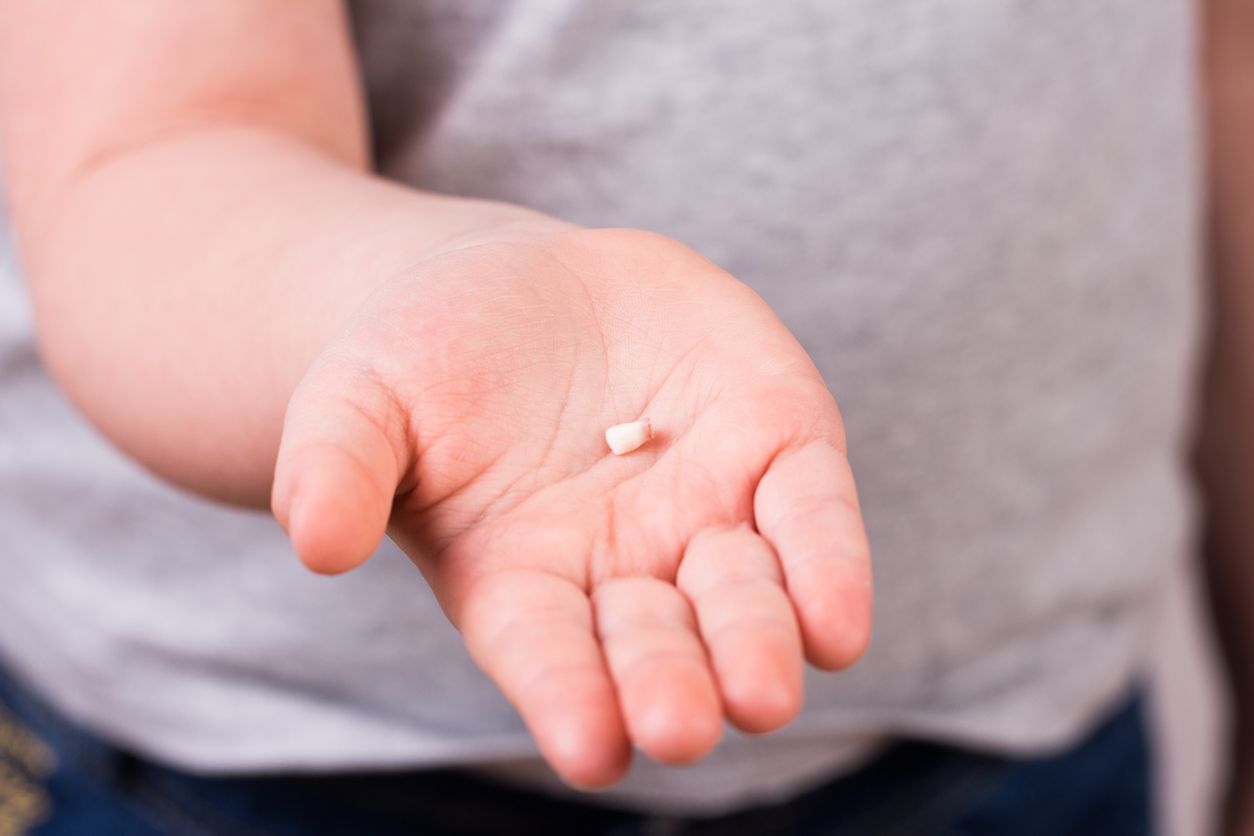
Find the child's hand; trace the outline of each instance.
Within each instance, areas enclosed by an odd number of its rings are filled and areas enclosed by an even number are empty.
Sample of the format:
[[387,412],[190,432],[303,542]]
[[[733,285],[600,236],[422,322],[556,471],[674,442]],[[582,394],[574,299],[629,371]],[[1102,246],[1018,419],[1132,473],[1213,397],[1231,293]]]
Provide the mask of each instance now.
[[[313,366],[290,401],[272,501],[307,566],[324,573],[348,570],[369,556],[387,528],[422,571],[474,657],[520,711],[545,756],[566,780],[587,786],[609,784],[623,774],[633,744],[659,760],[678,763],[703,757],[719,738],[724,716],[746,731],[769,731],[791,720],[801,705],[803,657],[826,669],[849,665],[864,651],[872,613],[869,558],[835,402],[803,349],[756,294],[690,250],[658,235],[626,231],[575,231],[558,228],[487,237],[444,252],[382,288]],[[616,457],[605,447],[605,428],[649,416],[657,436],[635,452]]]

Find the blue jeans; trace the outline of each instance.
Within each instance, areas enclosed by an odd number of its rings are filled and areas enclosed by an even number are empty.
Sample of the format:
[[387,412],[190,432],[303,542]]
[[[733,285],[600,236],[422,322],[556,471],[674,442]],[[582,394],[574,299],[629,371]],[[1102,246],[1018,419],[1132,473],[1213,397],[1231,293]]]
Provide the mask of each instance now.
[[173,770],[109,745],[71,724],[9,675],[0,670],[0,833],[196,836],[294,836],[298,834],[408,834],[500,836],[520,834],[598,836],[692,836],[792,834],[799,836],[933,836],[1141,836],[1152,833],[1150,762],[1141,698],[1135,694],[1074,748],[1052,757],[1006,759],[930,743],[903,741],[857,771],[783,803],[751,808],[717,818],[682,818],[641,814],[589,804],[556,800],[509,788],[451,769],[377,773],[204,777]]

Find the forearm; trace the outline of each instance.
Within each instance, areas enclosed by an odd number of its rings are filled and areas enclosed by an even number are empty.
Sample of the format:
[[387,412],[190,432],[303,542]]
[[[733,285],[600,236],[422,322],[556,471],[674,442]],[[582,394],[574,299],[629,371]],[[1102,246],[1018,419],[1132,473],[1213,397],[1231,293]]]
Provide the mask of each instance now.
[[20,250],[30,281],[41,351],[60,383],[90,419],[125,450],[162,475],[202,493],[237,502],[265,505],[286,401],[312,359],[376,285],[420,261],[438,245],[472,230],[529,215],[516,207],[425,194],[370,176],[278,131],[227,123],[174,133],[114,155],[78,173],[37,216],[19,217]]
[[[1254,415],[1243,416],[1236,410],[1226,412],[1212,401],[1206,418],[1199,458],[1205,503],[1203,552],[1213,619],[1226,667],[1235,707],[1254,705],[1254,658],[1250,655],[1254,642],[1254,608],[1250,605],[1254,592],[1254,526],[1250,521],[1250,509],[1254,507],[1254,479],[1241,475],[1254,473],[1254,453],[1248,440],[1242,440],[1254,423]],[[1246,711],[1237,711],[1234,717],[1236,722],[1234,743],[1238,745],[1237,756],[1244,751],[1250,767],[1254,768],[1254,718]]]
[[1199,470],[1202,477],[1205,508],[1203,551],[1212,622],[1225,665],[1231,720],[1224,753],[1227,769],[1223,833],[1233,835],[1254,833],[1254,801],[1249,790],[1254,783],[1254,659],[1254,525],[1249,511],[1254,507],[1254,445],[1249,437],[1254,418],[1248,395],[1224,394],[1223,375],[1212,369],[1199,453]]

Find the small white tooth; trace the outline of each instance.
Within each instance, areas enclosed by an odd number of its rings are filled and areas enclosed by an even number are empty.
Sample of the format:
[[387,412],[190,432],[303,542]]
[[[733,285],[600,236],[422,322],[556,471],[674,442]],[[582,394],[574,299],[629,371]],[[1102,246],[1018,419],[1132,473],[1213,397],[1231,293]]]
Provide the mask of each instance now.
[[647,416],[636,421],[615,425],[605,430],[605,440],[614,454],[621,455],[634,451],[653,437],[651,422]]

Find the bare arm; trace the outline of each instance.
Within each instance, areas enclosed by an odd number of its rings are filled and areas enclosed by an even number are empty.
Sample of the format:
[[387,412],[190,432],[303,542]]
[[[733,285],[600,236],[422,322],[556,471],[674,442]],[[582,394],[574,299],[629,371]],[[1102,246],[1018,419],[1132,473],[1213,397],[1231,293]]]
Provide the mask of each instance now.
[[1232,741],[1234,776],[1229,802],[1228,833],[1254,833],[1254,5],[1241,0],[1211,0],[1208,10],[1207,73],[1212,149],[1212,232],[1215,284],[1213,332],[1199,460],[1206,502],[1205,557],[1215,621],[1230,676],[1236,724]]
[[343,15],[334,0],[260,4],[244,0],[185,3],[145,0],[107,6],[41,0],[0,5],[0,139],[12,212],[31,288],[43,356],[71,397],[116,443],[161,475],[209,495],[257,506],[266,503],[287,399],[311,361],[362,300],[384,280],[420,261],[438,241],[527,214],[519,208],[422,194],[369,175],[362,104]]
[[[341,11],[331,0],[87,3],[64,0],[0,0],[0,117],[7,183],[45,360],[86,416],[147,467],[201,493],[236,502],[271,505],[307,566],[321,572],[345,571],[367,558],[387,531],[421,570],[473,657],[518,708],[545,756],[571,782],[602,785],[622,774],[634,746],[667,763],[699,759],[719,737],[724,719],[758,733],[786,724],[800,708],[804,660],[832,669],[853,663],[868,643],[871,609],[869,557],[835,401],[803,349],[755,293],[678,242],[632,230],[584,231],[519,207],[430,195],[376,178],[367,171],[362,110]],[[650,443],[625,457],[607,455],[603,429],[643,415],[660,431]]]

